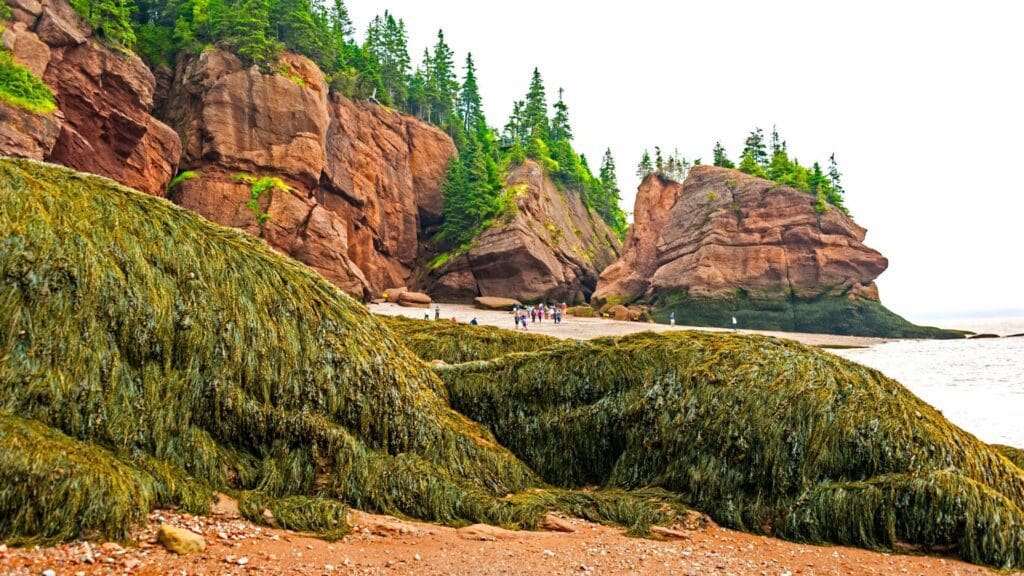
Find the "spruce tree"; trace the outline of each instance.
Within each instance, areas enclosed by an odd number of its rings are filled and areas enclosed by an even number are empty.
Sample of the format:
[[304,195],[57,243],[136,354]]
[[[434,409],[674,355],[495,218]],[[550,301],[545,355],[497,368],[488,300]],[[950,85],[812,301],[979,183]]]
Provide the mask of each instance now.
[[529,88],[524,103],[522,114],[524,126],[530,138],[539,137],[543,139],[547,139],[548,129],[547,105],[545,90],[539,70],[535,68],[533,72]]
[[654,170],[649,152],[645,149],[637,168],[636,175],[641,178],[644,178],[653,172]]
[[564,90],[560,87],[558,93],[559,97],[558,100],[554,105],[555,114],[551,122],[550,136],[552,140],[572,140],[573,137],[568,115],[568,108],[564,101]]
[[458,84],[455,70],[454,53],[445,41],[443,30],[439,30],[433,52],[426,67],[427,71],[426,86],[427,98],[433,111],[436,115],[435,122],[439,125],[445,125],[455,109],[455,101],[458,90]]
[[719,141],[717,141],[713,150],[713,165],[715,166],[727,168],[735,168],[734,164],[728,157],[725,149]]
[[741,157],[745,157],[749,155],[754,163],[761,168],[767,167],[768,161],[768,155],[765,146],[763,132],[760,128],[757,128],[750,133],[745,142]]
[[464,78],[459,96],[459,108],[464,128],[467,132],[487,130],[482,108],[482,100],[480,95],[476,77],[475,68],[471,53],[467,53],[465,64]]
[[655,157],[654,166],[656,171],[659,175],[663,175],[665,171],[665,166],[661,151],[659,146],[655,146]]

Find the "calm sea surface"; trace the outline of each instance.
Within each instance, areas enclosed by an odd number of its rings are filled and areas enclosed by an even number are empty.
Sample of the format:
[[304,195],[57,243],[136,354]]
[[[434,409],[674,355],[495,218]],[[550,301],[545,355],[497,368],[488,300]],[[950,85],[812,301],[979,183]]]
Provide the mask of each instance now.
[[[999,443],[1024,448],[1024,337],[945,341],[903,341],[883,344],[864,349],[832,350],[841,356],[879,370],[900,382],[919,397],[943,412],[949,420],[988,443]],[[967,329],[980,333],[1010,334],[1024,333],[1024,318],[1001,318],[997,319],[961,319],[933,322],[941,327]]]

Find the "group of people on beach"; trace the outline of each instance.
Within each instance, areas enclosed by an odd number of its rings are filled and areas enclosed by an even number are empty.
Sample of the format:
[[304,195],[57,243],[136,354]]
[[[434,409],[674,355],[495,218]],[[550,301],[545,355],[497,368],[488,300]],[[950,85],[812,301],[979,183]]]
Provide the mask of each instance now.
[[550,318],[555,324],[561,324],[563,316],[568,306],[564,302],[559,305],[549,305],[542,303],[535,306],[529,305],[522,307],[518,305],[513,305],[513,311],[514,321],[517,329],[527,330],[529,319],[529,323],[543,322],[546,317]]

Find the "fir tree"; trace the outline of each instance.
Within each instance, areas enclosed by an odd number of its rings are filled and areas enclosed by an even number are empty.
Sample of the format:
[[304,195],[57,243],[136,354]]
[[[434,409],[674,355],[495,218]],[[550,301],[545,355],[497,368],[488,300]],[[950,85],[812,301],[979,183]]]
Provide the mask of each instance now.
[[426,94],[431,108],[436,115],[436,122],[441,125],[445,125],[455,110],[455,101],[459,86],[457,80],[454,61],[454,53],[445,41],[443,30],[439,30],[433,52],[426,66]]
[[480,95],[476,77],[475,68],[471,53],[467,53],[465,64],[464,78],[459,96],[459,107],[464,129],[468,132],[472,130],[486,130],[486,124],[482,109],[482,100]]
[[545,90],[539,69],[534,69],[522,112],[523,123],[531,138],[538,137],[546,139],[548,132],[547,104]]
[[558,100],[554,105],[555,114],[551,122],[551,126],[550,135],[553,140],[572,140],[572,132],[568,115],[568,108],[564,101],[564,90],[560,87],[558,93],[559,97]]
[[768,162],[768,156],[764,142],[763,130],[757,128],[750,133],[745,142],[744,148],[740,157],[745,157],[749,155],[751,159],[758,167],[763,168],[767,166]]
[[655,146],[655,158],[654,165],[656,172],[660,175],[664,174],[665,169],[664,160],[659,146]]
[[637,168],[636,175],[641,178],[644,178],[653,172],[654,170],[649,152],[645,149]]
[[715,166],[727,168],[735,168],[734,164],[728,157],[725,149],[720,142],[715,142],[715,146],[713,150],[713,165]]

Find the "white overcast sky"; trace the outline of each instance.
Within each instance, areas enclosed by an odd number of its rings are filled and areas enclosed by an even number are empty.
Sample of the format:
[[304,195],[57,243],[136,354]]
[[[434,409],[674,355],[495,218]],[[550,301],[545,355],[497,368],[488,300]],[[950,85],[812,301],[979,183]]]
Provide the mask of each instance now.
[[749,129],[776,125],[794,155],[807,165],[836,152],[847,191],[847,203],[858,223],[869,229],[867,243],[889,257],[890,267],[878,280],[884,304],[911,318],[962,311],[1024,309],[1024,106],[1024,3],[1011,1],[935,2],[784,2],[743,1],[661,2],[650,0],[595,2],[521,0],[511,3],[405,0],[346,0],[361,41],[368,19],[386,9],[406,21],[414,65],[442,27],[460,65],[467,51],[473,52],[489,123],[504,126],[513,101],[525,94],[532,69],[539,66],[551,99],[563,86],[579,149],[596,171],[603,150],[610,146],[618,164],[624,209],[632,211],[637,179],[632,175],[643,148],[657,146],[709,161],[714,141],[721,140],[734,159]]

